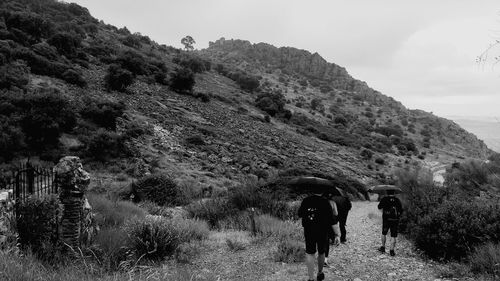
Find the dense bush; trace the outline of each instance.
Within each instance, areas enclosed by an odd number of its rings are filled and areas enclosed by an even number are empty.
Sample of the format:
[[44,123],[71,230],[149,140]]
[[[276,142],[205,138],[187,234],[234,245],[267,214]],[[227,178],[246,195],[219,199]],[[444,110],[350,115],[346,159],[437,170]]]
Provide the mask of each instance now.
[[433,258],[446,260],[453,259],[462,260],[470,254],[475,247],[489,242],[498,243],[500,239],[500,207],[487,202],[473,199],[459,186],[452,186],[437,188],[433,185],[432,174],[419,171],[400,171],[397,176],[399,184],[404,190],[404,210],[401,220],[401,227],[427,255]]
[[[17,154],[15,153],[25,147],[24,138],[24,134],[20,128],[9,118],[0,114],[0,162],[5,162],[10,160]],[[2,106],[0,103],[0,111],[2,110]]]
[[87,84],[86,80],[83,78],[82,73],[76,70],[72,69],[67,69],[66,71],[62,73],[61,78],[63,80],[71,84],[73,84],[81,87],[85,87]]
[[90,120],[94,123],[104,128],[111,130],[115,130],[116,128],[117,118],[122,116],[125,109],[125,105],[123,103],[104,100],[94,100],[88,99],[84,101],[84,105],[80,111],[80,115],[86,119]]
[[259,79],[257,77],[250,75],[238,70],[239,71],[229,72],[228,72],[224,75],[231,79],[235,81],[240,87],[242,89],[246,91],[252,92],[258,89],[260,85]]
[[425,251],[426,254],[433,258],[449,260],[450,259],[462,259],[466,257],[474,247],[489,241],[500,243],[500,208],[462,200],[446,200],[434,210],[421,218],[416,228],[412,232],[417,246]]
[[185,68],[182,68],[178,69],[172,74],[170,82],[170,88],[175,91],[178,92],[188,92],[188,93],[192,92],[193,87],[195,83],[195,79],[194,74],[190,69]]
[[283,111],[286,101],[283,95],[279,93],[261,93],[263,94],[259,94],[255,101],[256,102],[256,106],[267,113],[271,116],[274,116],[279,113]]
[[126,69],[135,75],[146,75],[150,73],[150,66],[145,56],[140,53],[136,51],[129,50],[120,54],[116,60],[116,63],[120,65],[122,68]]
[[28,96],[24,96],[14,100],[13,101],[20,111],[25,114],[21,119],[21,126],[26,137],[26,142],[34,148],[42,148],[47,145],[54,145],[58,143],[58,139],[61,133],[71,131],[76,124],[76,116],[73,108],[67,99],[60,95],[54,94],[43,94],[33,94]]
[[189,68],[192,72],[197,73],[201,73],[205,71],[209,71],[211,68],[211,62],[207,60],[197,56],[193,54],[184,53],[180,55],[179,55],[173,59],[173,62],[185,68]]
[[132,73],[128,70],[123,68],[119,65],[115,64],[111,64],[108,68],[107,72],[104,78],[106,88],[109,90],[123,91],[134,82],[134,77]]
[[207,238],[209,231],[208,227],[205,223],[195,220],[173,219],[168,219],[160,217],[148,216],[144,219],[131,221],[125,228],[131,240],[131,245],[138,257],[142,257],[153,260],[161,260],[168,256],[172,255],[181,244],[187,242],[194,240],[201,240]]
[[11,63],[5,64],[0,66],[0,89],[4,88],[9,89],[10,87],[25,88],[29,81],[29,69],[23,61],[19,60]]
[[137,201],[143,201],[145,200],[150,201],[162,206],[174,206],[183,205],[189,203],[189,199],[183,191],[179,187],[170,176],[163,174],[154,174],[142,178],[132,184],[132,191]]
[[4,13],[5,23],[9,31],[16,30],[23,32],[27,36],[29,40],[27,43],[33,44],[39,42],[42,38],[46,38],[53,34],[54,30],[54,25],[51,21],[40,15],[34,13],[26,12],[15,12],[11,13],[7,12]]
[[105,161],[109,159],[122,156],[126,156],[130,154],[130,152],[124,142],[124,138],[121,134],[114,132],[107,131],[103,129],[99,129],[95,134],[91,136],[88,142],[87,146],[87,150],[90,156],[96,159],[101,161]]
[[16,225],[19,236],[19,243],[26,249],[30,248],[32,252],[44,258],[53,255],[52,251],[56,245],[58,234],[57,235],[58,216],[60,212],[59,202],[56,195],[49,195],[51,196],[37,197],[29,197],[23,202],[18,202],[16,208],[17,221]]
[[65,56],[68,58],[72,58],[76,56],[77,52],[81,45],[82,40],[80,36],[70,33],[63,32],[55,34],[47,40],[47,43],[55,47],[60,54]]
[[201,219],[207,222],[211,228],[221,228],[220,222],[222,221],[232,214],[237,213],[238,210],[233,206],[231,206],[226,198],[214,198],[201,201],[197,201],[190,204],[186,206],[186,210],[189,212],[190,216],[197,219]]
[[402,137],[403,135],[403,130],[398,126],[388,127],[382,126],[375,129],[376,132],[386,136],[388,137],[392,135],[399,136],[397,137]]

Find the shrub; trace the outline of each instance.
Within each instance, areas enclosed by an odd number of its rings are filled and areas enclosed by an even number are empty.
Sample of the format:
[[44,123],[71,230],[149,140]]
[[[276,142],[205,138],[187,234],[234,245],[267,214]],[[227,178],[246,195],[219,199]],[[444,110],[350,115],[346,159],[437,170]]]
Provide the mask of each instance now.
[[[20,128],[11,120],[7,117],[0,115],[0,162],[5,162],[11,160],[16,154],[20,150],[25,147],[24,140],[24,134]],[[0,111],[2,109],[0,104]]]
[[11,87],[15,87],[23,89],[28,84],[29,80],[29,69],[23,61],[19,60],[14,62],[3,65],[0,66],[0,89],[4,88],[8,89]]
[[200,252],[199,246],[194,243],[183,243],[179,245],[174,254],[175,259],[178,263],[182,263],[186,264],[191,262],[194,257]]
[[130,154],[130,152],[124,143],[123,137],[119,134],[114,132],[110,132],[103,129],[99,129],[90,139],[87,145],[87,151],[89,155],[96,159],[101,161],[105,161],[110,158],[114,158]]
[[262,93],[257,97],[255,101],[257,107],[266,112],[271,116],[275,116],[275,115],[283,110],[286,103],[285,99],[283,95],[279,93]]
[[116,130],[116,122],[117,118],[122,116],[125,109],[125,104],[120,102],[116,102],[104,100],[105,101],[93,100],[84,100],[85,105],[80,111],[80,115],[86,119],[90,120],[94,123],[100,126],[110,130]]
[[173,62],[180,65],[185,68],[189,68],[192,72],[197,73],[201,73],[205,71],[209,71],[211,67],[211,62],[205,59],[196,56],[192,54],[183,54],[178,56],[173,59]]
[[342,116],[336,116],[334,119],[334,123],[336,124],[340,124],[344,126],[347,126],[348,122],[346,118]]
[[54,26],[52,22],[43,17],[39,15],[34,13],[24,12],[13,12],[15,13],[5,14],[5,23],[9,30],[17,29],[18,30],[24,32],[32,38],[32,43],[36,43],[43,37],[47,38],[52,34],[54,30]]
[[289,239],[285,239],[280,241],[277,247],[277,250],[274,255],[274,260],[277,262],[294,263],[299,262],[303,262],[305,259],[305,248],[302,242],[295,240]]
[[99,226],[104,227],[117,227],[123,225],[127,220],[137,218],[144,218],[146,214],[146,211],[138,206],[131,202],[118,200],[114,201],[108,199],[103,196],[95,194],[88,194],[87,199],[88,197],[89,203],[93,209],[96,214],[96,221]]
[[289,220],[285,221],[279,219],[268,215],[261,215],[255,218],[256,231],[257,233],[266,237],[271,237],[282,240],[288,239],[301,240],[302,238],[302,227],[297,223]]
[[59,202],[56,195],[47,195],[49,196],[37,197],[29,197],[23,202],[18,202],[16,208],[17,224],[17,231],[19,235],[19,242],[23,248],[27,249],[30,248],[35,254],[44,258],[53,254],[53,251],[56,244],[58,235],[57,236],[58,215],[61,211],[59,208]]
[[189,144],[196,145],[204,145],[205,143],[204,139],[203,139],[202,135],[193,135],[188,137],[184,140]]
[[104,78],[106,88],[109,90],[123,91],[134,82],[134,78],[133,74],[129,71],[116,64],[111,64],[108,68],[107,72]]
[[500,245],[498,244],[490,243],[483,245],[476,248],[469,258],[469,264],[472,271],[476,273],[485,274],[483,273],[489,274],[493,276],[500,276]]
[[246,91],[252,92],[257,89],[260,85],[259,80],[257,77],[252,76],[240,71],[234,71],[236,72],[231,72],[226,75],[229,78],[235,81],[240,87],[242,89]]
[[415,242],[418,247],[425,251],[427,255],[433,258],[446,260],[453,259],[462,259],[466,257],[474,247],[488,241],[496,242],[500,242],[500,208],[487,206],[477,202],[473,202],[457,200],[446,200],[435,209],[423,217],[414,231]]
[[364,159],[368,160],[372,158],[373,154],[374,154],[373,151],[372,151],[368,149],[363,149],[360,154],[363,158]]
[[119,55],[117,59],[116,58],[116,63],[120,65],[122,68],[126,69],[131,72],[134,76],[137,75],[145,75],[150,74],[150,66],[146,58],[140,53],[136,51],[131,50],[127,50]]
[[161,260],[168,256],[172,255],[178,248],[183,243],[189,242],[193,240],[201,240],[207,238],[209,231],[207,225],[202,222],[195,220],[173,219],[166,219],[161,217],[147,216],[144,220],[140,220],[131,221],[125,228],[131,240],[131,245],[137,256],[153,260]]
[[154,174],[142,178],[132,184],[132,192],[135,196],[135,200],[141,201],[148,200],[163,206],[177,206],[186,204],[189,200],[172,178],[164,174]]
[[236,213],[237,209],[229,204],[227,199],[223,198],[215,198],[202,201],[193,202],[185,207],[189,213],[191,217],[204,220],[208,223],[211,228],[220,228],[220,222],[232,214]]
[[246,248],[244,241],[243,241],[237,237],[235,238],[226,238],[226,244],[230,250],[235,252],[238,251],[245,250]]
[[185,68],[182,68],[178,69],[172,74],[170,82],[170,88],[175,91],[178,92],[192,92],[193,87],[195,83],[195,79],[194,74],[190,69]]
[[248,184],[243,186],[237,187],[229,191],[228,204],[229,204],[239,210],[245,210],[252,207],[260,209],[263,213],[269,214],[282,219],[287,219],[294,218],[296,215],[293,209],[284,201],[280,200],[277,194],[274,194],[258,187],[252,184]]
[[78,35],[71,33],[61,32],[63,33],[57,33],[47,40],[47,43],[55,47],[61,55],[63,55],[69,58],[76,57],[77,49],[80,47],[82,39]]
[[86,80],[83,77],[81,73],[73,69],[69,69],[62,73],[61,79],[71,84],[77,85],[77,86],[81,87],[85,87],[87,84]]
[[125,45],[134,48],[140,48],[142,44],[141,43],[140,39],[136,36],[132,34],[129,34],[127,35],[121,39],[121,42]]
[[382,126],[375,129],[376,132],[386,136],[388,137],[392,135],[399,136],[397,137],[402,137],[403,135],[403,130],[398,126],[388,127]]
[[58,144],[58,138],[62,133],[71,131],[76,124],[76,115],[74,109],[67,99],[60,95],[56,94],[50,94],[42,93],[40,94],[34,94],[27,96],[22,96],[13,100],[12,101],[22,115],[20,122],[26,138],[26,142],[34,148],[39,149]]

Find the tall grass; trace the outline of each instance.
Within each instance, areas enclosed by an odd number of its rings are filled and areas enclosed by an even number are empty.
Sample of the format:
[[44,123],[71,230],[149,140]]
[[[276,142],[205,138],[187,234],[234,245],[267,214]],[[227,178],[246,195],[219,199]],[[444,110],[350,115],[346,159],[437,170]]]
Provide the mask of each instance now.
[[195,272],[179,267],[174,269],[166,267],[149,267],[133,268],[125,272],[115,272],[111,273],[107,272],[93,272],[90,268],[86,268],[81,264],[53,268],[45,266],[32,255],[28,254],[21,256],[11,252],[6,252],[0,251],[0,280],[5,281],[65,281],[69,280],[74,281],[120,281],[124,280],[131,281],[213,281],[218,280],[214,274],[205,274],[201,275]]
[[266,237],[270,237],[275,238],[281,240],[289,238],[297,240],[303,240],[303,230],[299,223],[290,221],[284,221],[274,217],[267,215],[262,215],[255,218],[256,229],[257,233]]
[[209,233],[208,225],[204,222],[190,219],[169,219],[157,216],[147,216],[141,220],[133,220],[128,222],[125,228],[131,240],[131,246],[139,258],[144,258],[152,260],[159,261],[173,254],[178,247],[183,243],[189,242],[193,240],[201,240],[207,238]]
[[144,218],[147,213],[146,211],[135,204],[131,202],[127,201],[122,201],[118,200],[114,201],[108,199],[104,196],[90,193],[87,197],[90,205],[92,206],[93,210],[96,214],[96,220],[99,226],[104,227],[119,226],[123,225],[125,221],[135,218]]
[[469,264],[472,271],[476,273],[486,273],[500,278],[500,244],[489,243],[484,245],[477,247],[474,252],[470,255],[469,260]]

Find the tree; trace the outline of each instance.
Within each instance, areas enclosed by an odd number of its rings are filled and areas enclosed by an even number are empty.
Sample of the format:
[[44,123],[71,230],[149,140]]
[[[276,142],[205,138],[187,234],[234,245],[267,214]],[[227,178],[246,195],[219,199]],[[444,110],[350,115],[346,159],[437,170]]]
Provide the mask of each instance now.
[[195,44],[196,43],[194,39],[190,36],[189,35],[181,39],[181,44],[183,44],[186,51],[190,51],[194,49],[193,44]]

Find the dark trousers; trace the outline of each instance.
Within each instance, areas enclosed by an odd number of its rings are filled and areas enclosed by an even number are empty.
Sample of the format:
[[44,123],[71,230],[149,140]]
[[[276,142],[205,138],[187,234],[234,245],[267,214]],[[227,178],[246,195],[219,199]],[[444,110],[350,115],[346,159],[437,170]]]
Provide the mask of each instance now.
[[340,240],[341,242],[345,242],[346,240],[346,227],[347,215],[348,215],[347,213],[340,216],[339,217],[339,226],[341,234]]

